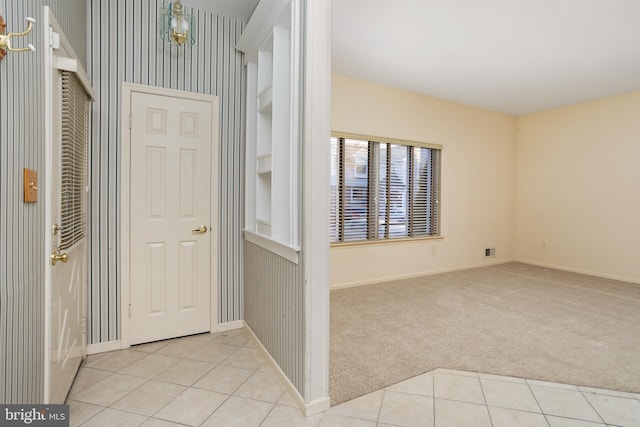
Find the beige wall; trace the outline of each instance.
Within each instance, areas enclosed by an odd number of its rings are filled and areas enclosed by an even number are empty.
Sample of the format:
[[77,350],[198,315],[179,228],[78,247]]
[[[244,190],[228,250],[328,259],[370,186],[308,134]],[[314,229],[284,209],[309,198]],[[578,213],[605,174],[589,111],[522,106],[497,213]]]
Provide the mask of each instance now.
[[[332,88],[332,130],[336,131],[428,142],[442,145],[442,191],[441,210],[443,239],[405,243],[387,243],[353,247],[333,247],[331,251],[331,283],[333,287],[378,281],[390,278],[405,277],[507,261],[514,259],[515,207],[516,117],[509,116],[334,74]],[[484,247],[496,247],[497,258],[484,258]]]
[[516,258],[522,261],[632,281],[640,283],[640,92],[625,95],[526,116],[518,119],[517,158]]

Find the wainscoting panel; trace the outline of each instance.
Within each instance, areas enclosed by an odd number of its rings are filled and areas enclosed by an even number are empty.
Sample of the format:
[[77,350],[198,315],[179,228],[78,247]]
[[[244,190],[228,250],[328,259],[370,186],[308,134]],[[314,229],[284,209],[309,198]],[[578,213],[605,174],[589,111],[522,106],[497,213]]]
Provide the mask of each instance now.
[[24,53],[9,53],[0,64],[0,401],[7,404],[30,403],[42,403],[44,396],[44,327],[45,323],[44,308],[45,270],[49,266],[46,259],[45,236],[51,224],[45,224],[45,194],[40,190],[37,204],[23,204],[23,167],[38,171],[39,188],[44,188],[45,168],[45,80],[44,59],[47,49],[44,45],[44,6],[50,6],[70,42],[81,59],[85,59],[86,35],[86,0],[0,0],[0,13],[5,19],[8,31],[22,31],[26,26],[25,17],[30,16],[37,20],[33,33],[21,40],[12,41],[15,48],[31,42],[39,51]]
[[120,177],[121,139],[120,130],[121,90],[122,82],[128,82],[220,96],[219,225],[219,270],[218,321],[224,323],[242,319],[243,313],[241,261],[243,255],[241,229],[244,194],[243,176],[244,150],[243,146],[245,82],[242,55],[233,48],[244,27],[244,22],[202,11],[194,11],[195,44],[191,47],[177,49],[162,41],[157,26],[162,0],[127,1],[123,0],[90,0],[88,6],[90,39],[87,69],[98,98],[93,109],[92,126],[90,220],[90,259],[89,264],[90,286],[88,294],[89,321],[88,330],[89,345],[120,339],[120,239]]
[[303,395],[304,371],[304,315],[303,272],[300,264],[293,263],[251,242],[245,241],[245,280],[244,284],[245,302],[245,321],[250,327],[298,391]]

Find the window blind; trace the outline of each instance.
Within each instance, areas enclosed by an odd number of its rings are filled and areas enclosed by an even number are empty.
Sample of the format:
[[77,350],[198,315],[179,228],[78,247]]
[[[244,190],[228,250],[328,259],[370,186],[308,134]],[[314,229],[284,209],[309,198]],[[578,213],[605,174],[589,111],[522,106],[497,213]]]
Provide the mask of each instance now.
[[331,171],[330,242],[343,242],[431,236],[439,236],[440,160],[440,149],[393,142],[382,142],[339,137],[331,137]]
[[88,131],[89,97],[73,72],[61,71],[61,117],[60,192],[60,250],[68,249],[85,236],[86,230],[86,183]]

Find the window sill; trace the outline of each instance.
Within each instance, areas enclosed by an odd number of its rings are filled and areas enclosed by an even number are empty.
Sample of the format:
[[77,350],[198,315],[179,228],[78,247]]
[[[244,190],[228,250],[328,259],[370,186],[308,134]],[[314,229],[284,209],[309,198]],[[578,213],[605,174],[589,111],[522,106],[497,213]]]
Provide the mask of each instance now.
[[331,249],[347,248],[363,246],[370,246],[390,244],[407,243],[419,243],[427,241],[442,240],[445,238],[442,236],[427,236],[423,237],[403,238],[371,240],[354,241],[348,242],[341,242],[331,243]]
[[267,250],[279,256],[288,260],[293,263],[298,264],[300,248],[294,247],[288,245],[274,240],[269,237],[248,230],[244,230],[244,235],[246,240]]

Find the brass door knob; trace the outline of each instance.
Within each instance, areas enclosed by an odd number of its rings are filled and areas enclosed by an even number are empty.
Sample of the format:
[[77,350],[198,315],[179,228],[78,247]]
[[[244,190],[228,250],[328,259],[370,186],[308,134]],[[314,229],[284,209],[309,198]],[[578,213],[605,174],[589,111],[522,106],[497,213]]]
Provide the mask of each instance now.
[[55,251],[57,252],[52,253],[51,258],[52,265],[56,265],[57,261],[61,261],[65,263],[68,261],[69,257],[67,253],[62,253]]
[[192,233],[195,234],[204,234],[207,232],[207,228],[205,225],[201,225],[199,228],[192,230]]

